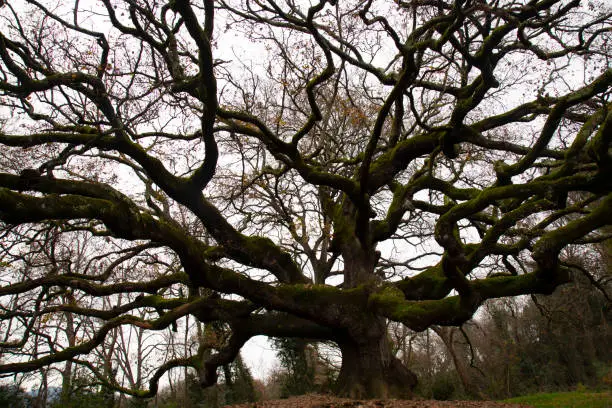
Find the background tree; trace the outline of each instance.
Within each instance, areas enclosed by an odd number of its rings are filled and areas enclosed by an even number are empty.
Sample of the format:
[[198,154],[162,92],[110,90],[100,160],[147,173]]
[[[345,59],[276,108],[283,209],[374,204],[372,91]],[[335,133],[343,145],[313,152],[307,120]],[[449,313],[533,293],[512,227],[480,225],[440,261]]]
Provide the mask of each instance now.
[[572,267],[572,283],[565,285],[548,296],[536,295],[514,299],[497,299],[488,301],[475,318],[459,328],[434,326],[430,329],[440,338],[424,333],[403,332],[394,327],[393,333],[404,342],[399,348],[402,357],[408,353],[411,357],[406,363],[423,379],[419,384],[419,392],[426,396],[447,399],[467,396],[498,399],[539,392],[561,391],[584,386],[595,389],[609,388],[610,365],[612,358],[607,345],[610,341],[610,268],[598,248],[586,252],[578,251],[572,246],[565,254],[564,262]]
[[311,347],[305,339],[281,338],[273,340],[281,367],[281,371],[277,375],[276,381],[279,382],[280,390],[279,397],[284,398],[294,395],[302,395],[316,391],[315,384],[315,367],[316,361],[312,361],[312,356],[309,349]]
[[[26,373],[72,360],[91,370],[101,383],[133,396],[148,397],[156,392],[161,376],[185,366],[194,368],[202,385],[215,384],[219,368],[233,361],[243,344],[254,335],[335,341],[343,354],[336,392],[351,396],[407,395],[417,378],[395,357],[387,336],[387,319],[421,332],[432,325],[453,326],[466,322],[486,299],[550,292],[570,279],[569,267],[558,259],[567,245],[588,245],[610,239],[604,227],[612,223],[610,63],[611,10],[604,4],[562,0],[506,1],[327,1],[299,4],[292,1],[102,0],[95,2],[11,1],[1,3],[0,84],[3,129],[0,133],[0,219],[2,223],[2,373]],[[88,361],[124,326],[148,332],[174,331],[187,316],[223,329],[221,337],[184,355],[167,355],[131,384]],[[82,233],[93,241],[82,270],[64,270],[52,264],[30,267],[31,259],[60,241],[69,242]],[[89,324],[75,327],[75,344],[40,329],[50,314],[66,313]],[[80,303],[55,294],[70,290]]]
[[29,399],[27,395],[22,389],[17,386],[11,385],[0,385],[0,406],[9,406],[17,408],[24,408],[28,407],[28,401]]

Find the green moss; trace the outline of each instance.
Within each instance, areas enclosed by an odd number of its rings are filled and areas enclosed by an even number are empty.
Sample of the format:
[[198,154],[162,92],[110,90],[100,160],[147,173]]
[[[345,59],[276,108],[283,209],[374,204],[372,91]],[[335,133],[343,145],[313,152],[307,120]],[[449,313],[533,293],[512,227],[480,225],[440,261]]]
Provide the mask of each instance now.
[[267,238],[261,237],[254,236],[256,237],[249,237],[243,241],[247,252],[251,252],[257,254],[263,254],[269,251],[274,244]]
[[285,285],[279,286],[276,290],[279,297],[290,303],[292,302],[302,308],[314,310],[337,310],[343,307],[348,307],[355,310],[362,310],[367,303],[368,299],[368,291],[365,285],[360,286],[351,289],[341,290],[332,286],[316,284],[295,284],[293,285]]
[[407,278],[395,284],[404,294],[407,300],[439,299],[447,295],[453,287],[444,274],[442,268],[442,261],[436,265],[419,274],[412,278]]
[[[233,244],[243,246],[237,250],[241,253],[241,262],[259,267],[270,268],[281,282],[307,282],[307,279],[288,253],[284,252],[269,239],[262,237],[248,237],[244,236],[239,241]],[[281,268],[276,268],[277,264]]]
[[487,298],[493,298],[501,296],[514,296],[524,294],[534,290],[539,284],[536,273],[527,274],[516,276],[498,276],[472,281],[472,287]]
[[533,252],[533,256],[536,261],[541,261],[548,257],[553,259],[564,246],[598,228],[611,222],[612,216],[609,210],[612,206],[612,194],[609,194],[606,198],[599,202],[597,206],[589,215],[572,221],[564,226],[548,232],[534,245]]
[[374,309],[383,310],[384,314],[395,320],[398,315],[401,314],[401,310],[405,300],[403,293],[397,288],[393,286],[388,286],[378,292],[371,294],[368,300],[368,307]]
[[389,285],[382,290],[371,295],[370,300],[371,301],[383,304],[388,304],[400,301],[401,302],[405,300],[403,292],[399,289],[393,285]]
[[392,286],[388,286],[382,290],[371,295],[369,301],[369,306],[373,308],[394,321],[402,322],[411,328],[418,330],[422,330],[429,326],[432,321],[441,322],[445,315],[452,319],[458,315],[461,309],[460,298],[456,296],[437,300],[413,301],[407,301],[400,290]]
[[[187,303],[187,299],[183,298],[165,298],[160,295],[148,295],[150,296],[145,296],[142,300],[145,305],[160,310],[170,310],[183,305]],[[207,299],[203,299],[204,301]]]
[[401,144],[399,144],[394,147],[383,154],[371,163],[370,168],[370,173],[373,174],[380,172],[392,166],[394,160],[398,150],[400,149]]
[[[281,265],[291,273],[296,273],[297,269],[290,256],[279,249],[269,238],[255,236],[253,237],[243,237],[245,238],[241,243],[244,247],[244,251],[254,258],[257,263],[263,262],[270,263],[278,262]],[[271,258],[276,261],[270,261]]]
[[319,303],[323,301],[330,301],[337,298],[338,299],[350,292],[352,290],[342,291],[332,286],[320,284],[295,284],[293,285],[283,285],[278,288],[278,292],[280,296],[290,298],[299,303],[308,302]]
[[98,129],[94,127],[90,126],[78,126],[74,129],[78,132],[85,134],[93,134],[100,133]]
[[[455,112],[460,112],[462,116],[463,115],[471,110],[473,106],[473,97],[466,97],[468,98],[458,99],[455,106]],[[445,136],[447,132],[441,136]]]

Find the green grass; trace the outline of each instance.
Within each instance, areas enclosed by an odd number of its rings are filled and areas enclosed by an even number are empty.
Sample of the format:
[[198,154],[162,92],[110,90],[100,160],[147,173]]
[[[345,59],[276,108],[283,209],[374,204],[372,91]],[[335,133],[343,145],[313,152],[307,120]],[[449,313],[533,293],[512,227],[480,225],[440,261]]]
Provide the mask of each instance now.
[[504,400],[504,402],[513,403],[518,403],[530,405],[536,408],[612,408],[612,392],[592,392],[576,391],[574,392],[542,393],[518,397],[510,399]]

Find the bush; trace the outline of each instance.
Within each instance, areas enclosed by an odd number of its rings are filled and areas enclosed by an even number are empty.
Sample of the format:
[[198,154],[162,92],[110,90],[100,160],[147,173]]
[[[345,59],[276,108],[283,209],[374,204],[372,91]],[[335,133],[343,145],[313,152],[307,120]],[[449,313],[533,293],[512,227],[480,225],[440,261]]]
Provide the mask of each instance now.
[[444,374],[436,376],[432,385],[431,393],[433,398],[437,400],[447,400],[454,396],[457,391],[455,382],[449,373],[444,373]]
[[0,407],[23,408],[29,407],[28,397],[23,390],[18,387],[14,385],[0,385]]
[[100,390],[98,386],[91,383],[91,379],[83,377],[78,377],[72,380],[71,386],[67,393],[59,395],[57,399],[50,406],[50,408],[93,408],[114,407],[114,393],[107,389]]

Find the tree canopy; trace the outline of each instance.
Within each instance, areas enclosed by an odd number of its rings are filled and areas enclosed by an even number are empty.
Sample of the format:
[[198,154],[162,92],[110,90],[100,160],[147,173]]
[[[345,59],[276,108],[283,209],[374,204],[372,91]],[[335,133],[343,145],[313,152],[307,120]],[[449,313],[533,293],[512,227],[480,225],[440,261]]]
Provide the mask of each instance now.
[[[571,264],[564,256],[564,249],[608,241],[612,222],[612,105],[611,101],[612,9],[605,2],[568,0],[393,0],[322,1],[230,0],[100,0],[96,1],[6,0],[0,2],[0,236],[1,374],[25,373],[69,363],[92,371],[101,383],[137,397],[153,396],[163,375],[179,367],[193,367],[204,386],[216,383],[218,369],[232,361],[252,336],[295,337],[336,342],[343,356],[336,392],[352,396],[405,395],[416,383],[415,377],[390,351],[386,323],[393,320],[419,332],[433,325],[462,325],[486,299],[550,292],[569,280]],[[111,355],[123,329],[131,327],[148,336],[142,343],[156,349],[138,377]],[[160,339],[188,330],[189,315],[210,328],[181,353],[164,353]]]

